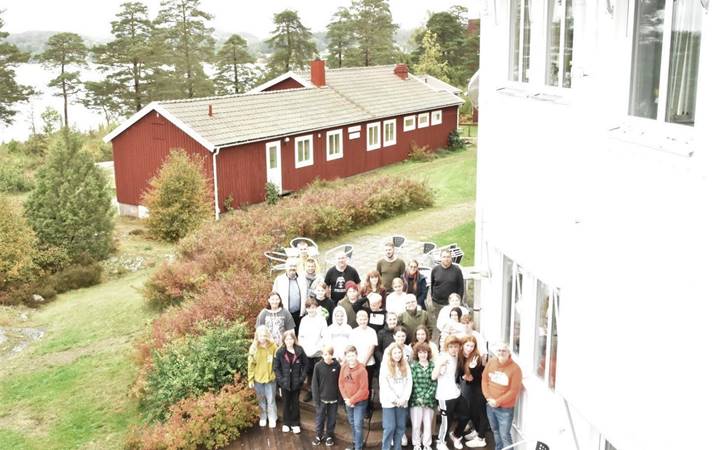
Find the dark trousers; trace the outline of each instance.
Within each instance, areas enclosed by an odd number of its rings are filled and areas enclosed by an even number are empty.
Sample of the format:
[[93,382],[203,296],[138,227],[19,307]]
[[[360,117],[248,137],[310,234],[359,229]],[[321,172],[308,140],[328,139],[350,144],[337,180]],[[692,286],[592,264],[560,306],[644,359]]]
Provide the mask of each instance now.
[[300,426],[300,416],[299,399],[300,389],[290,391],[282,389],[283,399],[283,424],[289,426]]
[[468,408],[464,411],[458,413],[457,424],[454,433],[457,437],[463,437],[466,426],[471,420],[473,429],[477,431],[480,437],[484,438],[489,428],[488,420],[486,414],[486,400],[481,393],[477,393],[475,397],[473,397],[468,401],[465,399],[461,399],[468,403]]
[[291,312],[291,315],[294,321],[295,326],[294,331],[296,336],[298,336],[299,332],[299,327],[301,319],[300,310],[296,311],[298,312]]
[[371,412],[372,410],[373,383],[373,379],[376,375],[378,366],[377,363],[370,366],[366,366],[367,375],[368,383],[368,400],[367,411]]
[[330,403],[325,403],[318,400],[316,403],[316,417],[315,421],[316,431],[316,436],[322,439],[328,437],[334,437],[334,431],[336,422],[338,402]]

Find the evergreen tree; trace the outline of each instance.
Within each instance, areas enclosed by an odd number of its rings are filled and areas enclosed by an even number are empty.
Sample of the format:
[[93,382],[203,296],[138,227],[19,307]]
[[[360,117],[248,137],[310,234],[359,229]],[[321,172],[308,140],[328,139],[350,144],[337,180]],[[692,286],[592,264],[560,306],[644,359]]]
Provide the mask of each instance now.
[[367,66],[392,63],[395,61],[395,51],[394,36],[398,26],[393,22],[388,0],[353,0],[350,10],[351,17],[350,28],[355,38],[356,47],[349,50],[347,54],[347,63],[351,66]]
[[424,33],[421,45],[424,51],[415,67],[415,72],[419,74],[428,74],[447,82],[449,82],[447,62],[442,60],[443,54],[441,47],[437,42],[434,34],[429,29]]
[[258,71],[249,64],[255,63],[255,58],[248,52],[247,43],[241,36],[234,34],[223,44],[217,55],[215,64],[217,72],[214,82],[216,86],[217,90],[220,94],[237,94],[245,92],[248,86],[252,85],[255,80],[258,76]]
[[180,97],[192,98],[210,95],[214,93],[213,84],[204,71],[203,64],[211,62],[215,44],[212,34],[214,30],[208,26],[208,22],[213,17],[200,9],[200,0],[162,0],[160,10],[155,21],[157,28],[157,37],[166,46],[167,63],[173,66],[172,84],[175,88],[168,93]]
[[150,213],[147,223],[149,232],[154,238],[174,242],[184,237],[204,222],[211,219],[213,215],[212,205],[213,199],[210,182],[204,174],[201,162],[198,158],[192,158],[184,151],[180,149],[174,149],[163,164],[159,172],[150,182],[150,186],[144,197],[143,201]]
[[328,24],[327,28],[328,50],[329,51],[328,62],[329,67],[336,68],[341,68],[347,51],[353,44],[354,40],[351,24],[351,18],[350,11],[344,7],[340,7],[333,16],[332,22]]
[[25,220],[15,209],[5,196],[0,195],[0,292],[9,284],[24,281],[28,278],[34,268],[33,259],[35,254],[36,236]]
[[81,83],[78,71],[70,71],[71,66],[86,66],[87,48],[78,34],[74,33],[63,32],[52,35],[48,40],[45,51],[40,56],[40,60],[46,68],[59,68],[59,75],[49,82],[50,87],[58,88],[60,92],[58,95],[63,97],[64,107],[64,126],[69,128],[68,113],[68,106],[69,98],[79,92],[81,88]]
[[150,101],[149,86],[153,72],[159,64],[156,47],[152,45],[153,25],[149,18],[147,6],[138,2],[123,2],[120,10],[116,15],[116,20],[111,21],[113,40],[106,44],[93,47],[92,52],[94,59],[106,76],[104,81],[84,83],[88,94],[83,101],[86,107],[102,110],[107,118],[116,114],[123,115],[138,111]]
[[294,69],[303,69],[318,52],[310,30],[303,25],[296,11],[290,10],[285,10],[274,15],[274,23],[276,27],[271,38],[266,41],[270,46],[273,52],[268,63],[269,68],[273,74],[279,74]]
[[0,15],[0,122],[9,125],[13,122],[13,117],[17,112],[12,108],[15,103],[26,101],[33,92],[32,87],[19,84],[15,81],[15,65],[27,62],[30,56],[28,53],[23,53],[14,45],[5,41],[9,33],[1,31],[5,23]]
[[112,249],[113,216],[114,212],[107,177],[94,163],[92,156],[83,150],[80,136],[64,127],[61,137],[55,140],[45,161],[38,171],[35,178],[35,187],[25,203],[25,215],[36,234],[42,247],[46,248],[57,247],[64,250],[72,262],[82,261],[88,258],[99,260],[106,258]]

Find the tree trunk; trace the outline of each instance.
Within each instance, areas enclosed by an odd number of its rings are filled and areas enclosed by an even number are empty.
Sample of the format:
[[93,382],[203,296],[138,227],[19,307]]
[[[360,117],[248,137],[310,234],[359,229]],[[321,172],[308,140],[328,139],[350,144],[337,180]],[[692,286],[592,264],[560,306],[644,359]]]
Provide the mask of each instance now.
[[64,124],[65,128],[68,128],[68,96],[67,92],[66,81],[64,78],[64,64],[61,64],[62,87],[62,92],[64,103]]
[[238,72],[237,68],[238,64],[238,60],[235,47],[232,49],[233,57],[233,61],[234,83],[234,90],[235,94],[239,94],[238,77]]
[[135,110],[137,111],[141,110],[142,106],[140,90],[140,84],[138,64],[136,57],[133,61],[133,68],[134,90]]

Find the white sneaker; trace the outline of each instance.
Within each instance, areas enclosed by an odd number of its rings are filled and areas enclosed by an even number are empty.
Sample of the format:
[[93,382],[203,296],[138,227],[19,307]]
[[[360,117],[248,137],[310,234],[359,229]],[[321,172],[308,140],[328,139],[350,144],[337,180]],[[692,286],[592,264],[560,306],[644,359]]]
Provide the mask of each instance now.
[[260,419],[259,424],[260,427],[264,427],[268,424],[267,423],[266,419]]
[[401,441],[401,445],[403,446],[407,446],[408,445],[408,441],[407,436],[403,434]]
[[290,427],[286,425],[283,425],[282,428],[282,432],[286,433],[289,432],[290,432]]
[[300,426],[295,426],[291,427],[291,429],[294,434],[298,434],[302,431],[301,430]]
[[461,441],[461,438],[457,438],[453,433],[449,433],[450,439],[452,440],[454,448],[458,450],[459,450],[463,449],[463,445]]
[[413,450],[422,450],[422,447],[419,445],[414,445],[413,448]]
[[449,450],[449,448],[446,443],[440,442],[438,442],[436,446],[436,450]]
[[478,438],[478,433],[476,430],[472,430],[472,431],[465,435],[464,438],[467,441],[472,440]]
[[481,438],[477,436],[477,438],[470,440],[466,442],[466,446],[470,448],[477,448],[484,447],[487,445],[485,439]]
[[276,420],[269,420],[268,426],[270,427],[268,428],[275,428],[276,426]]

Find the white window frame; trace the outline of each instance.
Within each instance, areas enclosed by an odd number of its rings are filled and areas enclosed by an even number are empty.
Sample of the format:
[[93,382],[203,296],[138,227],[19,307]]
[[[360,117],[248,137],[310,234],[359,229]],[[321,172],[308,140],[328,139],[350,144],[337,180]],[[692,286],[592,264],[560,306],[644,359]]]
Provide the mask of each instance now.
[[[533,67],[533,62],[531,59],[531,50],[534,45],[533,38],[534,30],[532,16],[534,13],[532,0],[509,0],[508,31],[508,38],[507,79],[509,82],[518,84],[523,83],[529,83],[532,78],[531,74]],[[525,16],[524,12],[528,5],[529,22],[530,26],[529,31],[529,43],[528,54],[529,66],[524,76],[524,56]],[[519,28],[519,42],[513,42],[512,37],[512,16],[515,12],[513,7],[515,2],[519,2],[521,9]],[[512,57],[515,45],[518,46],[517,79],[512,79]]]
[[[313,165],[314,161],[313,134],[297,137],[294,140],[295,169],[296,169]],[[299,142],[308,142],[310,147],[310,158],[303,161],[299,162]]]
[[[381,148],[381,122],[374,122],[372,123],[368,123],[366,127],[366,137],[367,151],[372,151]],[[370,144],[370,131],[372,127],[376,129],[377,142],[374,144]]]
[[[343,158],[343,132],[342,128],[337,130],[331,130],[326,133],[326,161],[330,161]],[[338,137],[337,143],[338,147],[338,151],[331,155],[330,152],[330,144],[332,135]]]
[[[397,130],[396,123],[397,123],[396,119],[389,120],[383,121],[383,147],[387,147],[389,146],[396,145],[397,141]],[[387,126],[392,126],[393,139],[388,141],[387,136],[388,135],[387,130]]]
[[438,110],[436,111],[432,111],[431,114],[431,125],[433,126],[437,125],[442,124],[442,110]]
[[[411,115],[409,116],[405,116],[403,119],[403,130],[404,132],[416,130],[416,117],[415,115]],[[407,122],[409,121],[407,120],[411,120],[412,122],[411,126],[408,126]]]
[[[418,119],[417,124],[418,128],[424,128],[429,127],[430,123],[430,113],[421,113],[418,115]],[[425,123],[423,125],[423,119],[425,119]]]
[[[574,21],[574,35],[572,38],[572,45],[571,60],[572,66],[570,82],[570,86],[564,86],[564,77],[567,72],[564,66],[566,30],[567,28],[567,19],[566,12],[567,10],[566,1],[556,1],[560,4],[553,5],[558,9],[558,13],[561,19],[559,34],[559,51],[558,55],[559,69],[557,76],[557,85],[549,85],[550,71],[549,49],[551,25],[550,20],[550,14],[551,0],[547,0],[545,7],[546,13],[546,17],[545,21],[546,27],[544,38],[545,45],[544,60],[545,64],[544,79],[544,85],[548,88],[560,91],[564,89],[569,90],[573,85],[573,67],[575,32],[576,24]],[[571,2],[571,13],[575,15],[573,1]]]

